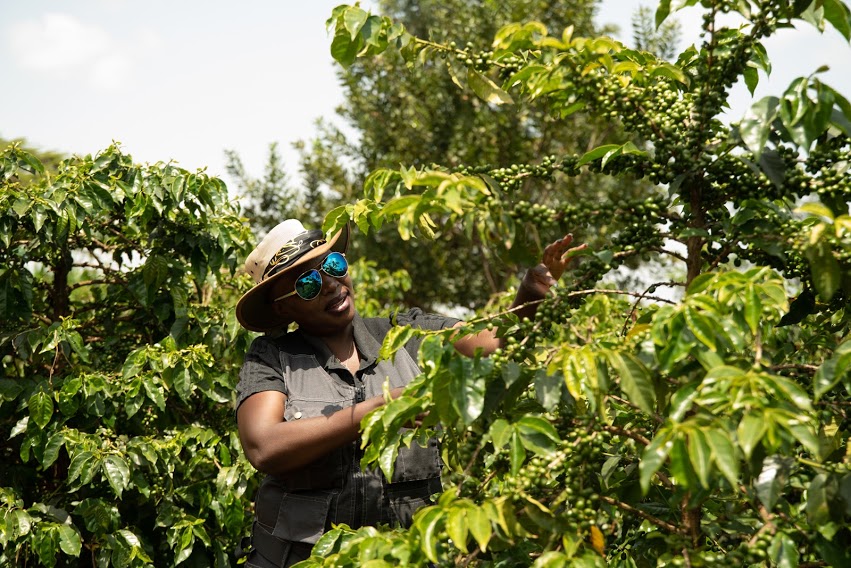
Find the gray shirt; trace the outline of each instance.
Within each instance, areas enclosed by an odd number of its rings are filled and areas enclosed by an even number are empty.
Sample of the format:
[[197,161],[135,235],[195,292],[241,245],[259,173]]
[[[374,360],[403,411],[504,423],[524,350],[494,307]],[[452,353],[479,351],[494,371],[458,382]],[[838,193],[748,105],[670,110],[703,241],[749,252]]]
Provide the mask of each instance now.
[[[360,469],[361,448],[358,441],[346,445],[297,470],[265,478],[255,499],[256,530],[280,540],[313,543],[334,524],[344,523],[353,528],[381,523],[408,526],[415,510],[425,504],[430,495],[440,490],[440,459],[436,441],[432,440],[427,447],[400,448],[392,481],[388,482],[379,471]],[[382,393],[384,383],[388,381],[391,387],[406,386],[420,371],[415,362],[420,340],[411,340],[392,360],[377,360],[381,344],[388,331],[395,325],[409,325],[425,329],[438,330],[452,326],[460,320],[426,313],[413,309],[394,318],[361,318],[356,315],[353,323],[355,341],[360,357],[360,366],[354,375],[332,354],[320,339],[298,331],[275,337],[265,336],[254,339],[239,376],[237,405],[255,393],[273,390],[287,395],[284,419],[290,421],[330,414]]]
[[[247,352],[237,386],[236,409],[248,397],[259,392],[273,390],[289,395],[285,378],[286,370],[282,360],[282,354],[298,357],[313,356],[318,366],[307,370],[314,377],[323,377],[327,374],[350,385],[354,383],[353,378],[346,367],[334,356],[321,340],[296,330],[278,337],[262,336],[255,339]],[[355,341],[361,360],[357,375],[367,376],[374,370],[381,344],[388,331],[395,325],[405,325],[428,330],[438,330],[453,326],[461,320],[434,314],[427,314],[415,308],[405,312],[396,314],[392,317],[364,319],[356,315],[353,324]],[[405,348],[413,360],[417,361],[417,354],[422,338],[414,338],[406,344]]]

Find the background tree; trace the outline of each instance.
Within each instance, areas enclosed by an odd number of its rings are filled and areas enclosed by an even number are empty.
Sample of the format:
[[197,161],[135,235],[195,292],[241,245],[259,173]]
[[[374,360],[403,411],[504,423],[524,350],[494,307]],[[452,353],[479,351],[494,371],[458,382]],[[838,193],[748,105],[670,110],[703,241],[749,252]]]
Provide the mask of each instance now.
[[[597,146],[614,126],[587,116],[556,117],[546,106],[532,100],[518,100],[516,105],[500,105],[477,97],[469,87],[481,70],[495,64],[504,78],[510,75],[518,62],[511,53],[496,56],[488,48],[476,54],[472,46],[489,46],[499,28],[512,21],[537,20],[553,30],[571,26],[580,34],[593,34],[593,18],[596,2],[590,0],[502,2],[480,1],[380,1],[381,10],[416,35],[433,42],[457,46],[454,57],[443,59],[424,58],[413,73],[403,53],[386,53],[380,58],[356,58],[337,40],[331,50],[344,62],[347,72],[339,74],[346,99],[337,111],[344,124],[340,128],[328,121],[321,122],[318,138],[301,146],[303,171],[337,197],[337,203],[352,203],[362,190],[370,172],[403,164],[419,168],[438,163],[453,169],[466,168],[470,173],[545,164],[553,155],[582,152]],[[483,305],[493,293],[504,290],[521,266],[527,264],[542,240],[553,238],[551,233],[540,234],[536,229],[505,235],[507,247],[492,247],[490,241],[498,236],[495,231],[473,232],[470,227],[458,226],[440,233],[437,245],[413,240],[401,241],[391,226],[354,240],[354,256],[369,258],[390,269],[406,268],[412,278],[412,286],[405,303],[427,308],[446,302],[469,308]],[[598,180],[595,193],[576,191],[581,178],[569,178],[555,172],[553,176],[527,176],[516,179],[518,201],[541,206],[579,199],[598,200],[615,191],[620,198],[635,194],[640,183],[628,178]],[[593,242],[597,235],[594,228],[582,228],[582,238]],[[498,216],[509,219],[510,211]],[[463,283],[456,277],[464,273]]]
[[[8,140],[0,137],[0,148],[6,148],[14,144],[18,145],[26,152],[36,157],[46,171],[53,173],[57,170],[60,163],[66,156],[58,152],[38,149],[29,145],[25,139],[20,138],[13,140]],[[28,175],[28,172],[21,172],[22,175]]]
[[298,218],[310,223],[317,224],[322,221],[320,212],[325,205],[325,199],[318,187],[309,177],[305,180],[305,190],[301,191],[293,187],[276,144],[271,142],[263,178],[255,179],[248,175],[238,154],[230,149],[226,151],[226,172],[233,181],[233,185],[240,201],[241,211],[249,220],[254,234],[259,240],[272,228],[284,219],[291,218]]
[[[741,78],[752,91],[770,65],[762,42],[779,28],[803,21],[851,36],[851,13],[844,2],[700,2],[705,14],[702,44],[686,48],[674,64],[606,37],[581,37],[571,29],[548,32],[537,22],[514,24],[501,29],[483,53],[413,35],[391,19],[346,6],[334,10],[332,53],[344,64],[396,50],[416,68],[462,58],[468,88],[491,105],[531,97],[561,120],[580,112],[619,123],[599,147],[533,164],[473,171],[465,165],[379,169],[367,177],[363,199],[332,212],[325,221],[330,232],[351,219],[365,232],[393,224],[403,238],[431,239],[460,229],[491,235],[492,247],[512,242],[511,235],[542,225],[559,234],[577,226],[597,225],[605,241],[587,253],[573,276],[540,304],[538,321],[519,321],[509,313],[468,323],[467,330],[494,326],[505,339],[505,348],[486,359],[458,357],[443,333],[429,333],[419,355],[424,374],[400,397],[365,419],[367,447],[364,461],[390,472],[397,447],[436,433],[443,441],[447,486],[434,505],[418,511],[410,531],[338,528],[324,535],[307,565],[373,565],[548,566],[848,566],[851,562],[848,438],[851,361],[849,298],[851,291],[851,181],[851,103],[814,74],[795,80],[781,96],[763,98],[738,125],[718,120],[732,85]],[[645,290],[594,288],[604,275],[631,258],[642,265],[657,254],[680,262],[683,279],[661,279]],[[547,178],[555,172],[583,180],[576,200],[527,205],[517,191],[528,178]],[[598,178],[634,176],[663,186],[637,199],[581,199],[582,187],[594,196]],[[382,351],[387,357],[416,331],[401,327],[389,337]],[[734,11],[745,21],[741,28],[724,28],[717,19]],[[686,289],[677,301],[653,295],[663,285]],[[402,431],[400,427],[427,410],[422,428]],[[657,24],[667,19],[672,3],[663,0],[656,11]],[[517,61],[507,78],[499,62]]]
[[647,6],[641,5],[635,12],[632,19],[633,42],[636,49],[652,53],[661,59],[670,60],[677,55],[681,36],[679,22],[672,19],[663,21],[657,28],[653,10]]
[[254,492],[253,470],[242,456],[232,414],[233,387],[249,337],[235,321],[232,306],[248,281],[233,274],[249,248],[249,235],[220,180],[162,163],[139,167],[115,145],[96,155],[63,159],[51,174],[34,155],[14,143],[0,153],[0,437],[0,563],[4,566],[231,566],[236,545],[250,522],[248,497]]

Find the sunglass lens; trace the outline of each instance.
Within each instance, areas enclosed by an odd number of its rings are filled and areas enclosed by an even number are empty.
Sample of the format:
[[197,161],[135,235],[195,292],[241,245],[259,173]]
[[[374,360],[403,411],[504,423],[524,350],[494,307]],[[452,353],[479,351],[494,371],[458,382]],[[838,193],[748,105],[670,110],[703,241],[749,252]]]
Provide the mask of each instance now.
[[315,298],[320,293],[322,286],[322,278],[319,272],[315,270],[311,270],[298,278],[295,284],[295,290],[299,297],[303,299],[308,300]]
[[348,270],[348,264],[344,255],[337,252],[331,252],[322,263],[322,269],[328,274],[334,277],[342,277],[346,275]]

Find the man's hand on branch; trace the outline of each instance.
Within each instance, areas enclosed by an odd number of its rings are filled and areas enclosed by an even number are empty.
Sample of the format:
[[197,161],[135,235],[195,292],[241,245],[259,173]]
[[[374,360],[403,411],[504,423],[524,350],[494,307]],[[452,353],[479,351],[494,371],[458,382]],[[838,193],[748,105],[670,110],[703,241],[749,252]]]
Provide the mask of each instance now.
[[586,243],[571,248],[573,241],[573,234],[568,234],[548,245],[544,250],[541,263],[527,272],[521,285],[531,295],[541,298],[545,296],[551,287],[555,285],[573,259],[576,253],[588,247]]
[[[565,271],[576,253],[586,248],[586,243],[572,248],[573,237],[570,233],[562,238],[550,244],[545,248],[541,264],[527,271],[522,281],[512,306],[512,310],[518,318],[534,318],[540,302]],[[454,342],[455,348],[461,353],[468,356],[474,356],[478,350],[485,355],[492,353],[503,344],[505,338],[497,338],[494,330],[484,330],[474,335],[467,335]],[[456,326],[464,325],[460,321]]]

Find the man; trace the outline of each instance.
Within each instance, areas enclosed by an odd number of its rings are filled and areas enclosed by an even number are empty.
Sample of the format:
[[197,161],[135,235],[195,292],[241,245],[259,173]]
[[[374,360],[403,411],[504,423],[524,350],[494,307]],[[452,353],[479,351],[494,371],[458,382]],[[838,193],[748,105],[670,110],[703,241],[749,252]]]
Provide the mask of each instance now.
[[[331,525],[344,523],[352,527],[381,524],[409,526],[413,513],[440,489],[440,460],[436,441],[425,447],[400,448],[392,481],[388,482],[379,471],[360,470],[359,425],[365,415],[384,404],[383,385],[388,380],[394,399],[420,371],[415,362],[418,343],[413,341],[391,361],[377,361],[380,344],[393,325],[410,325],[431,330],[463,325],[459,320],[412,310],[392,318],[360,318],[354,306],[354,292],[345,255],[350,234],[346,226],[326,242],[322,231],[307,231],[298,220],[289,219],[272,229],[247,259],[246,268],[257,284],[239,300],[236,310],[238,320],[247,329],[266,333],[252,343],[241,371],[238,387],[237,420],[241,443],[251,464],[267,475],[257,493],[251,551],[247,565],[259,568],[289,566],[308,557],[312,546]],[[566,269],[571,253],[584,247],[569,248],[573,238],[568,235],[545,248],[543,263],[526,273],[513,304],[519,317],[534,317],[537,303],[528,303],[543,298]],[[468,357],[480,349],[487,356],[501,344],[491,330],[457,339],[453,346]],[[298,323],[297,331],[285,332],[292,322]]]

